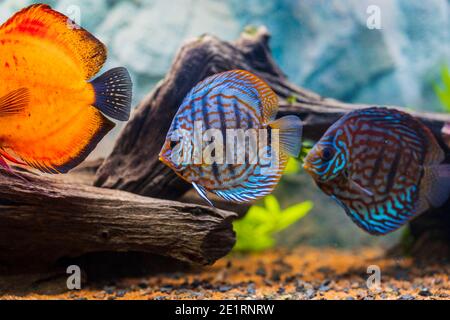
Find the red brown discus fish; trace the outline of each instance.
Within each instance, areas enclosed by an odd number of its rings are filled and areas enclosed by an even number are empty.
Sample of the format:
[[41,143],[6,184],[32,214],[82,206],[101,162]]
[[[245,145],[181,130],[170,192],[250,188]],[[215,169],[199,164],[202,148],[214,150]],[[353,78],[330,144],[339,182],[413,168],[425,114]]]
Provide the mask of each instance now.
[[306,157],[304,167],[324,192],[338,202],[357,225],[371,234],[383,234],[396,230],[414,217],[430,208],[442,206],[450,194],[450,166],[442,163],[445,158],[444,152],[430,130],[418,120],[407,113],[392,109],[382,108],[369,108],[350,112],[332,125]]
[[103,137],[114,127],[114,123],[107,119],[105,115],[117,120],[125,121],[129,118],[131,102],[132,88],[130,76],[125,68],[112,69],[94,80],[91,80],[100,70],[106,59],[106,48],[100,41],[87,31],[77,26],[64,15],[51,9],[48,5],[38,4],[24,9],[16,14],[0,27],[0,166],[10,169],[5,160],[16,163],[25,164],[48,173],[64,173],[76,166],[85,159]]

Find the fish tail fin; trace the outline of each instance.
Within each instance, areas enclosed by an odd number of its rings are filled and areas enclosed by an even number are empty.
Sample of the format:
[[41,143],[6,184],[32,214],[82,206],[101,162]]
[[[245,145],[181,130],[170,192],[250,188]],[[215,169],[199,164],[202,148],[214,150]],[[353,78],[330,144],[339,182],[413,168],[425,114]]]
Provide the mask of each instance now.
[[302,125],[301,119],[293,115],[289,115],[273,121],[268,125],[273,129],[279,129],[280,147],[281,152],[289,155],[296,158],[299,156],[301,149]]
[[91,80],[95,93],[95,101],[94,106],[106,115],[114,119],[121,121],[126,121],[129,119],[130,115],[132,96],[132,81],[129,73],[125,67],[118,67],[110,70],[92,81]]
[[0,117],[21,114],[25,109],[28,105],[30,100],[30,93],[29,89],[25,88],[21,88],[16,90],[15,90],[0,98]]
[[422,179],[421,188],[421,196],[426,198],[427,207],[422,204],[422,210],[424,209],[440,207],[447,201],[450,196],[450,164],[442,164],[438,165],[430,166],[424,168],[424,175]]

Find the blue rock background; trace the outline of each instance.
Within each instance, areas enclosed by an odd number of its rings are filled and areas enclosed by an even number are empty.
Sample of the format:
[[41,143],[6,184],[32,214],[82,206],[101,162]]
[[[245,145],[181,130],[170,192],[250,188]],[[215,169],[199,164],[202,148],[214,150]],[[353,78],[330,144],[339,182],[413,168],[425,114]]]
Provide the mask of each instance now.
[[[135,105],[165,75],[177,50],[186,40],[208,32],[229,41],[236,39],[247,25],[266,25],[272,35],[271,44],[275,58],[284,71],[294,83],[324,95],[350,102],[397,105],[418,109],[439,110],[440,106],[433,91],[433,84],[438,81],[441,67],[446,64],[450,65],[450,1],[445,0],[217,0],[54,0],[45,2],[73,18],[107,44],[109,51],[109,58],[105,69],[120,65],[126,66],[131,72],[135,83]],[[320,207],[315,209],[315,216],[299,223],[299,233],[291,233],[285,237],[295,242],[302,238],[314,239],[309,243],[320,244],[329,240],[338,245],[348,245],[374,243],[374,238],[367,236],[354,227],[337,206],[320,196],[320,192],[309,185],[302,185],[303,199],[314,199],[316,204],[323,203]],[[37,1],[23,0],[5,0],[0,2],[0,20],[4,21],[17,10]],[[381,29],[368,29],[367,24],[369,5],[377,5],[381,11]],[[100,144],[93,156],[105,156],[111,148],[120,127]],[[296,196],[285,202],[301,201],[302,197]]]
[[[206,33],[211,33],[228,40],[236,39],[246,25],[266,25],[273,35],[271,43],[276,60],[293,82],[324,95],[350,102],[399,105],[432,110],[439,108],[432,89],[433,82],[438,80],[440,66],[450,62],[449,45],[450,33],[448,0],[261,0],[61,0],[45,1],[64,13],[72,15],[75,6],[80,9],[80,23],[107,44],[110,50],[108,66],[125,65],[131,70],[137,86],[136,103],[166,73],[177,50],[185,40]],[[38,1],[20,0],[5,0],[0,5],[0,20],[4,20],[20,8]],[[376,4],[381,9],[381,30],[372,30],[367,27],[367,6]]]

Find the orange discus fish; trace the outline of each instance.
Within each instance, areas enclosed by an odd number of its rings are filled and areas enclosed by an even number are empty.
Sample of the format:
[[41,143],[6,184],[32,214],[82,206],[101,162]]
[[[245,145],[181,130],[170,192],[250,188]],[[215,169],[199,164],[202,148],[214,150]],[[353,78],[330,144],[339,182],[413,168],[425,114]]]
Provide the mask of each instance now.
[[95,79],[91,80],[100,70],[106,59],[106,48],[102,43],[87,31],[77,26],[64,15],[51,9],[48,5],[40,4],[28,7],[17,13],[0,27],[0,166],[10,170],[5,160],[15,163],[28,165],[47,173],[65,173],[79,164],[89,155],[99,142],[115,125],[104,115],[123,122],[129,119],[132,94],[132,84],[128,71],[124,68],[113,69]]

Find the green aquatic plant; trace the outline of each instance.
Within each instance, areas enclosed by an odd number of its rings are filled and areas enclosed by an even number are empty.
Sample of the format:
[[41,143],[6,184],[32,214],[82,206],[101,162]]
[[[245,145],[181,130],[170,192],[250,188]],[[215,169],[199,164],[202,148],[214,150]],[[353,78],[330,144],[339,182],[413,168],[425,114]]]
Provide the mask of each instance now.
[[275,196],[270,195],[264,198],[264,207],[253,205],[244,218],[234,222],[234,229],[237,236],[237,240],[234,251],[259,251],[271,248],[276,244],[274,235],[287,228],[307,215],[313,207],[312,201],[307,201],[294,205],[283,210]]
[[296,103],[297,101],[297,96],[293,95],[291,95],[287,97],[286,100],[288,103],[289,104],[291,105]]
[[245,26],[243,31],[245,35],[246,34],[250,36],[255,36],[258,32],[258,27],[253,25],[248,25],[246,26]]
[[284,173],[286,175],[293,175],[299,173],[301,169],[301,166],[303,162],[303,160],[306,156],[313,146],[313,142],[307,140],[303,142],[301,151],[299,157],[297,158],[290,157],[286,166]]
[[300,170],[300,164],[298,160],[296,158],[290,157],[284,171],[284,175],[290,175],[297,174]]
[[[237,240],[234,251],[259,251],[271,248],[276,244],[274,235],[287,228],[308,214],[314,205],[311,201],[306,201],[282,210],[276,196],[270,195],[264,198],[264,207],[255,205],[251,207],[244,218],[234,222],[234,228],[237,236]],[[298,158],[289,158],[283,175],[295,175],[299,173],[304,159],[313,146],[313,142],[307,140],[303,142],[301,151]]]
[[302,144],[302,148],[300,154],[298,158],[298,161],[303,164],[304,160],[304,159],[311,150],[313,148],[314,144],[311,140],[304,140]]
[[448,67],[444,66],[441,71],[441,79],[440,83],[436,83],[434,86],[434,90],[440,101],[443,107],[446,112],[450,112],[450,71]]

